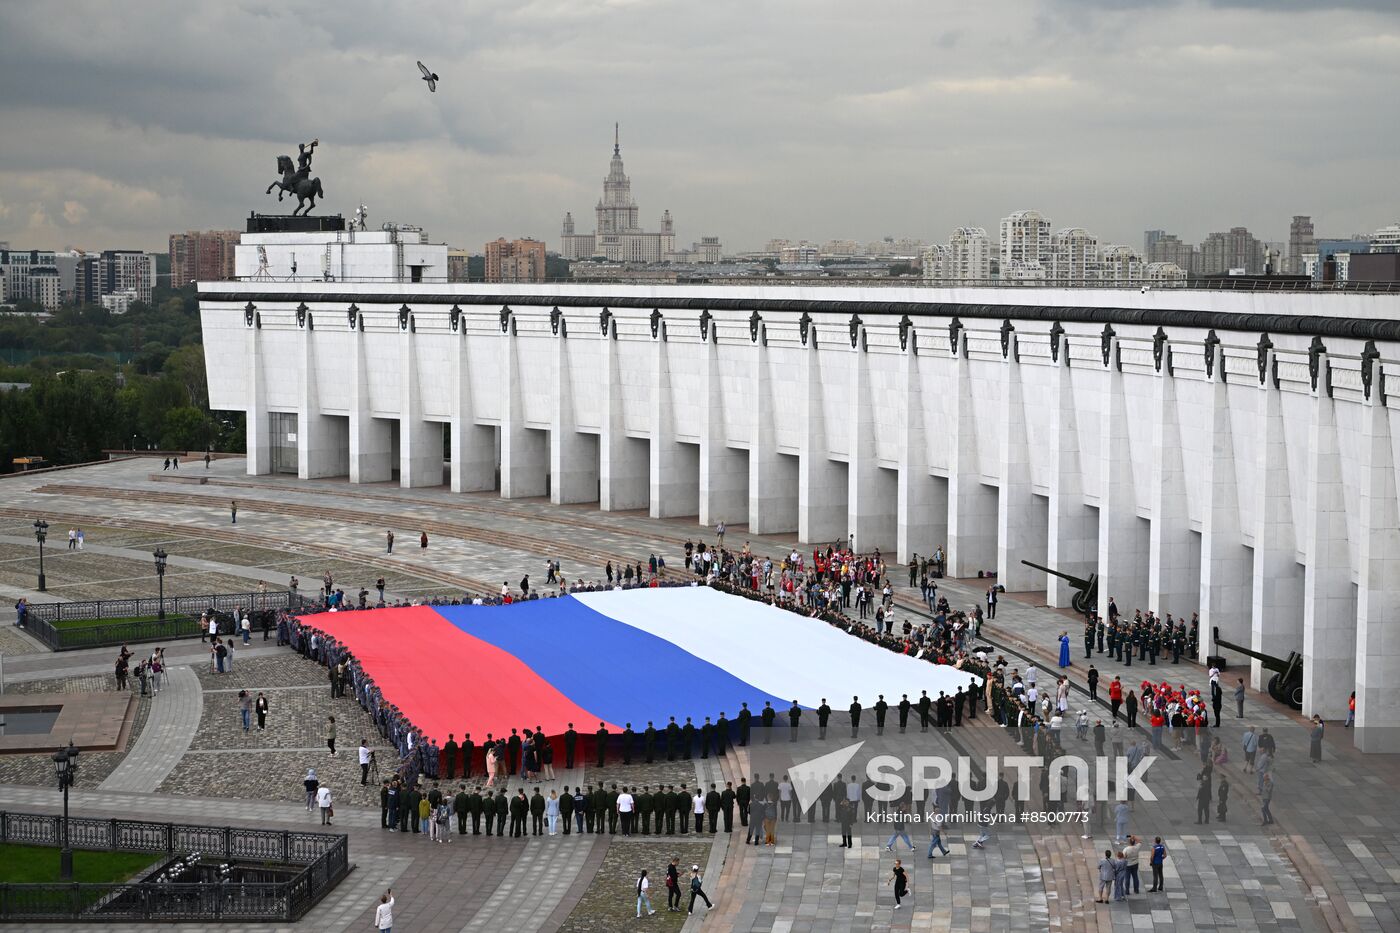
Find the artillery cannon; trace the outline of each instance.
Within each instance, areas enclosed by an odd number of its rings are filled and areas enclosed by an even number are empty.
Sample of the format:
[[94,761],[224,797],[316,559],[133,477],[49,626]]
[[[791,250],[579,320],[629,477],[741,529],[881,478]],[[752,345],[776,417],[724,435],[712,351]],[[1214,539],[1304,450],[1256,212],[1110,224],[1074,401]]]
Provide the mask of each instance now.
[[1090,574],[1087,580],[1070,574],[1054,570],[1023,559],[1021,563],[1065,580],[1077,591],[1072,598],[1072,606],[1076,612],[1086,616],[1097,610],[1097,574]]
[[1303,684],[1304,662],[1303,656],[1296,652],[1291,652],[1286,660],[1259,652],[1243,646],[1222,640],[1217,626],[1212,631],[1215,644],[1220,647],[1239,652],[1260,662],[1262,667],[1275,672],[1267,684],[1267,692],[1273,699],[1299,711],[1303,704]]

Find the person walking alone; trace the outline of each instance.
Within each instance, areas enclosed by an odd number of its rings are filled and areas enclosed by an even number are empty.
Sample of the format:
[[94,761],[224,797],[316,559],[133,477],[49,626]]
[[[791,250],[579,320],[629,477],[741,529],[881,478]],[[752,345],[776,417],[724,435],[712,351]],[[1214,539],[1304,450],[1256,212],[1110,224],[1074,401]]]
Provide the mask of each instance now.
[[902,865],[901,859],[896,858],[892,870],[891,878],[887,880],[887,884],[892,884],[895,901],[895,910],[901,909],[901,900],[909,894],[909,889],[907,875]]
[[319,786],[316,792],[316,797],[317,805],[320,811],[321,821],[322,825],[332,825],[333,813],[333,806],[332,793],[329,787],[323,784]]
[[649,888],[650,884],[647,869],[642,869],[636,885],[636,918],[641,919],[644,906],[647,916],[655,915],[655,911],[652,907],[649,897]]
[[231,500],[230,504],[231,518],[231,523],[236,525],[236,521],[238,508],[236,500]]

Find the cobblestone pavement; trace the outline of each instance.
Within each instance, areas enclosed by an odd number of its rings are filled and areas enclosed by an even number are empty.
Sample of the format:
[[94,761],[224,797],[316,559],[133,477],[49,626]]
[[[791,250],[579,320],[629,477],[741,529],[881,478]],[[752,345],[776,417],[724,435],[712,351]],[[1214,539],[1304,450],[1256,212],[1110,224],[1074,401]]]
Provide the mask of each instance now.
[[[126,747],[119,751],[85,751],[81,755],[76,789],[95,789],[112,774],[135,746],[143,733],[151,710],[151,700],[139,698]],[[0,785],[24,785],[34,787],[53,788],[55,784],[52,760],[48,754],[20,754],[16,755],[0,755]],[[6,683],[6,694],[32,694],[78,692],[101,692],[115,690],[113,677],[96,674]],[[55,748],[63,742],[55,740]]]
[[[639,845],[692,845],[709,852],[708,886],[718,908],[696,928],[721,930],[962,929],[1207,930],[1400,930],[1400,846],[1392,788],[1400,783],[1400,757],[1357,755],[1345,731],[1330,723],[1322,764],[1308,763],[1306,733],[1297,716],[1251,691],[1245,721],[1226,718],[1219,733],[1235,760],[1244,724],[1270,728],[1279,741],[1274,827],[1261,828],[1252,778],[1229,763],[1233,792],[1229,823],[1195,826],[1193,791],[1198,764],[1187,751],[1163,754],[1152,774],[1164,789],[1157,803],[1138,802],[1129,826],[1144,835],[1163,834],[1171,849],[1166,892],[1108,906],[1093,904],[1094,863],[1112,832],[1096,825],[1092,837],[1004,828],[984,850],[972,849],[970,831],[950,836],[951,857],[930,862],[915,852],[913,908],[895,912],[885,882],[890,860],[875,832],[862,834],[854,851],[836,848],[822,825],[785,828],[777,849],[753,849],[726,839],[588,842],[589,855],[547,849],[536,863],[516,863],[559,840],[473,841],[451,846],[453,859],[481,860],[460,896],[443,883],[464,877],[420,838],[378,833],[373,797],[360,797],[352,747],[332,762],[317,731],[330,700],[323,672],[292,655],[250,656],[235,654],[234,675],[209,676],[195,663],[207,708],[187,753],[154,796],[111,798],[158,813],[312,822],[297,801],[306,764],[323,769],[347,807],[336,819],[360,838],[358,851],[411,862],[401,876],[417,886],[398,912],[409,929],[459,930],[496,897],[492,917],[508,922],[500,887],[523,864],[537,864],[526,889],[553,902],[542,930],[613,910],[630,926],[632,871],[597,870]],[[113,463],[60,475],[6,478],[0,537],[26,538],[31,514],[81,517],[90,545],[151,549],[156,543],[227,569],[233,578],[281,583],[293,571],[313,593],[326,566],[348,593],[381,574],[406,592],[491,588],[529,572],[537,587],[544,557],[559,557],[569,578],[599,578],[603,562],[664,554],[678,572],[681,540],[712,537],[689,521],[474,494],[243,475],[241,461],[219,461],[204,488],[150,480],[149,464]],[[1055,637],[1075,621],[1012,593],[983,632],[999,647],[1053,672]],[[720,778],[719,762],[694,761],[562,773],[560,783],[687,783]],[[226,691],[276,688],[274,711],[295,711],[276,735],[243,738]],[[52,584],[74,568],[75,584],[151,595],[155,584],[145,565],[129,583],[93,584],[87,552],[49,572]],[[982,725],[955,732],[952,747],[974,755],[1015,753],[1005,732]],[[106,655],[16,659],[22,677],[45,677],[41,663],[100,673],[111,668]],[[792,544],[790,536],[752,537],[731,525],[730,542],[752,541],[755,552],[779,554]],[[977,605],[985,588],[977,580],[942,583],[954,605]],[[1094,661],[1106,678],[1119,673],[1129,685],[1163,669],[1103,662]],[[32,586],[32,552],[17,544],[15,586]],[[1108,718],[1082,691],[1083,661],[1074,658],[1075,704]],[[1171,671],[1171,680],[1204,687],[1202,668],[1185,662]],[[49,801],[47,761],[43,778],[13,792]],[[382,553],[386,525],[400,537],[394,556]],[[240,500],[239,524],[228,525],[229,498]],[[427,553],[415,545],[421,527],[432,529]],[[89,485],[85,495],[37,489]],[[168,649],[198,661],[198,645]],[[901,606],[912,607],[910,591],[899,586]],[[889,752],[909,751],[887,734]],[[589,904],[572,910],[569,898],[582,895]],[[366,904],[354,921],[369,923]],[[355,742],[341,727],[342,747]]]
[[[667,890],[665,886],[665,867],[673,856],[680,858],[682,871],[686,873],[692,864],[705,864],[710,848],[708,843],[684,842],[663,843],[650,841],[618,843],[608,847],[587,890],[559,929],[565,933],[607,933],[637,925],[646,929],[679,930],[688,916],[684,913],[672,913],[667,910]],[[635,891],[638,877],[643,867],[649,872],[651,905],[658,913],[641,924],[636,921],[637,901]],[[708,893],[714,901],[718,895],[711,889]],[[681,907],[688,906],[688,890]]]

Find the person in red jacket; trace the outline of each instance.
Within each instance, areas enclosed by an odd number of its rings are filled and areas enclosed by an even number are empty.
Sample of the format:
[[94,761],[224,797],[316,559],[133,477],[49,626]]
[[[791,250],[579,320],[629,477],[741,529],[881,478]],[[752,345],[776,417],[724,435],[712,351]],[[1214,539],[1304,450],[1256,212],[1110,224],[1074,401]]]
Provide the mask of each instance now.
[[1120,707],[1123,701],[1123,691],[1121,681],[1116,675],[1109,688],[1109,696],[1112,714],[1113,719],[1117,720]]

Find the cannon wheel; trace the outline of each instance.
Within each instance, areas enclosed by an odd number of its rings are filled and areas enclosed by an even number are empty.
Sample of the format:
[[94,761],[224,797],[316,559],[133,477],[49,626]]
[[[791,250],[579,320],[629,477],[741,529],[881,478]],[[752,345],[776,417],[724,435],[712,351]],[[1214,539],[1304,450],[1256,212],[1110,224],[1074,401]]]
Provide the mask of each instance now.
[[1285,704],[1296,710],[1302,710],[1303,692],[1301,682],[1295,681],[1289,684],[1281,683],[1281,674],[1274,674],[1268,682],[1267,691],[1270,696],[1277,701]]
[[1296,710],[1301,710],[1303,706],[1303,688],[1301,683],[1296,683],[1290,692],[1289,705]]

